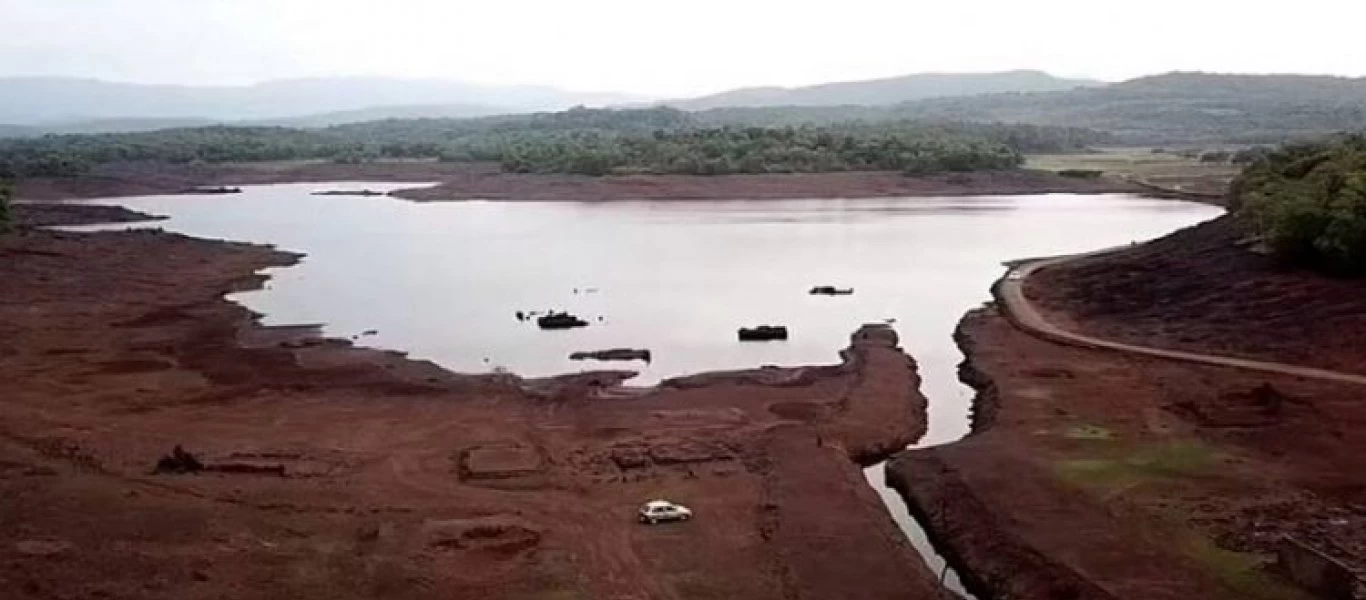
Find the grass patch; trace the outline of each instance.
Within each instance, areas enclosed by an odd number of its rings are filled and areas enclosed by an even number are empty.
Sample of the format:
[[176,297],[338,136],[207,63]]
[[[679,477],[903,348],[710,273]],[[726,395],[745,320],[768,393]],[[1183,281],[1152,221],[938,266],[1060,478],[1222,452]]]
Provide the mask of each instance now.
[[1064,437],[1069,439],[1090,440],[1109,440],[1114,439],[1113,431],[1107,428],[1093,425],[1075,425],[1069,427],[1063,434]]
[[[1104,493],[1154,480],[1199,475],[1210,471],[1217,463],[1217,453],[1207,445],[1194,441],[1180,441],[1120,451],[1127,452],[1112,456],[1062,460],[1055,463],[1055,473],[1064,480],[1075,485],[1098,490]],[[1109,432],[1099,427],[1086,429],[1080,432],[1095,435]],[[1109,439],[1092,437],[1087,439]]]
[[1240,167],[1225,164],[1203,163],[1197,159],[1170,153],[1157,153],[1144,149],[1115,149],[1106,151],[1078,154],[1044,155],[1030,155],[1026,157],[1026,168],[1078,174],[1089,172],[1101,172],[1105,176],[1123,179],[1134,179],[1165,187],[1200,192],[1223,192],[1231,180],[1241,171]]
[[1182,553],[1210,572],[1224,585],[1241,596],[1261,600],[1297,600],[1310,598],[1307,594],[1263,570],[1263,559],[1260,555],[1230,551],[1219,547],[1207,538],[1197,535],[1186,535],[1181,546]]

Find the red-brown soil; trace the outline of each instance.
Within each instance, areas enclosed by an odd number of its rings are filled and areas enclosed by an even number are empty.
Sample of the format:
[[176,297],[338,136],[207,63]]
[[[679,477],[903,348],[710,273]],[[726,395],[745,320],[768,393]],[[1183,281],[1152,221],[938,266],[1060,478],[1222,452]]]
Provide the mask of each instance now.
[[190,165],[127,164],[102,166],[89,175],[72,178],[37,178],[20,181],[16,196],[29,201],[174,193],[192,186],[347,181],[438,182],[436,187],[399,192],[397,196],[417,200],[495,199],[500,200],[772,199],[851,197],[983,195],[1066,192],[1085,193],[1120,192],[1145,192],[1140,186],[1117,180],[1065,178],[1049,172],[1024,170],[910,177],[895,172],[861,172],[703,176],[677,175],[642,175],[595,177],[572,175],[502,173],[495,164],[406,161],[349,165],[315,162]]
[[[1296,598],[1299,592],[1264,566],[1284,534],[1310,541],[1361,570],[1366,564],[1366,477],[1360,472],[1360,457],[1366,450],[1366,410],[1357,388],[1063,346],[1028,336],[990,308],[970,314],[959,331],[971,362],[964,366],[980,393],[975,433],[959,443],[902,454],[888,470],[917,513],[929,515],[932,531],[968,568],[966,574],[993,597],[1169,598]],[[1279,399],[1267,402],[1268,388]]]
[[[454,375],[432,364],[310,337],[308,328],[264,328],[221,294],[262,283],[255,270],[295,259],[266,247],[205,241],[159,232],[62,233],[25,230],[0,238],[0,433],[0,588],[5,598],[820,598],[938,598],[939,588],[862,477],[857,463],[919,436],[924,407],[913,365],[887,328],[865,328],[856,336],[842,366],[715,375],[640,392],[598,387],[590,376],[528,382],[509,376]],[[661,497],[689,504],[697,513],[692,522],[649,527],[636,523],[633,511],[645,500]],[[155,463],[179,444],[212,469],[195,474],[153,474]]]
[[[963,577],[990,597],[1153,598],[1296,598],[1304,595],[1273,567],[1276,544],[1290,535],[1366,574],[1366,476],[1360,462],[1366,451],[1366,410],[1361,387],[1065,345],[1034,337],[1016,328],[993,305],[969,314],[960,326],[959,341],[968,357],[961,376],[978,390],[973,434],[959,443],[904,453],[889,468],[889,475],[917,513],[929,518],[931,532],[965,569]],[[1361,370],[1363,321],[1362,284],[1289,269],[1245,248],[1235,221],[1225,217],[1134,248],[1044,268],[1024,283],[1030,298],[1048,310],[1048,320],[1071,330],[1134,344]]]
[[13,211],[16,225],[22,227],[43,227],[97,223],[119,223],[155,220],[162,217],[131,210],[121,206],[74,203],[37,202],[14,204]]
[[1069,330],[1128,343],[1274,361],[1366,374],[1366,279],[1342,279],[1284,265],[1254,250],[1235,217],[1227,216],[1124,251],[1077,260],[1044,269],[1029,278],[1024,292],[1054,322]]

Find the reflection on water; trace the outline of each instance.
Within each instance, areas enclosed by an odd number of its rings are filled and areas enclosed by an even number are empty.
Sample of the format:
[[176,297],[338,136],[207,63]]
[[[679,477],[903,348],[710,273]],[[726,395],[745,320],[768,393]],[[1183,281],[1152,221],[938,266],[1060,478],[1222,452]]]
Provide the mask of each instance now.
[[[384,197],[309,196],[312,190],[364,187],[383,191],[407,185],[351,183],[250,186],[232,197],[172,196],[118,199],[132,208],[172,217],[155,225],[196,236],[268,243],[308,254],[300,265],[274,270],[266,289],[233,295],[272,324],[319,323],[330,336],[348,337],[375,329],[359,343],[407,351],[457,371],[478,372],[501,366],[530,377],[604,366],[569,361],[570,352],[621,347],[650,348],[653,363],[608,363],[642,370],[637,384],[704,370],[833,362],[859,324],[893,321],[905,348],[919,362],[925,395],[930,398],[928,446],[955,440],[966,434],[971,391],[956,380],[956,365],[962,358],[951,335],[963,312],[989,299],[988,287],[1009,259],[1080,252],[1149,239],[1219,214],[1212,206],[1123,195],[734,201],[415,203]],[[867,476],[935,571],[943,567],[876,467]],[[545,332],[514,317],[517,310],[569,310],[591,322],[589,328]],[[792,333],[787,342],[741,343],[735,339],[738,326],[784,324]],[[852,296],[809,296],[806,291],[817,284],[856,288]]]

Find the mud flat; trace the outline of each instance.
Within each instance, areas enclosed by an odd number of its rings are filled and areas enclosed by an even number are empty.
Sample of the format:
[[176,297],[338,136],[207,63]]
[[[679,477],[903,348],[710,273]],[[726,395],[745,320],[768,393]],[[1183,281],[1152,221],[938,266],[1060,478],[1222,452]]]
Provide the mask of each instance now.
[[[889,328],[872,326],[855,333],[841,365],[783,373],[730,373],[624,395],[588,376],[530,382],[508,375],[459,375],[396,353],[354,348],[344,341],[317,339],[309,327],[265,327],[222,294],[261,285],[260,268],[290,264],[299,257],[269,247],[208,241],[154,231],[66,233],[23,229],[0,244],[0,439],[0,587],[20,598],[107,597],[200,598],[629,598],[652,597],[781,598],[939,598],[939,587],[864,480],[858,467],[921,435],[925,407],[915,368]],[[689,523],[651,527],[636,524],[633,513],[642,501],[660,497],[690,505],[698,516]],[[152,474],[156,460],[179,444],[207,464],[246,465],[232,470],[180,475]]]
[[853,198],[914,196],[953,196],[1064,193],[1146,192],[1142,187],[1119,180],[1066,178],[1047,171],[1019,170],[909,177],[897,172],[856,172],[701,176],[679,175],[640,175],[596,177],[572,175],[503,173],[496,164],[422,161],[397,161],[348,165],[318,162],[292,162],[203,165],[104,165],[87,175],[70,178],[36,178],[20,181],[16,197],[33,200],[171,194],[192,186],[242,185],[275,183],[361,181],[374,182],[440,182],[435,187],[401,191],[392,195],[422,201],[481,199],[500,200],[642,200]]
[[[978,390],[973,434],[958,443],[906,452],[889,463],[888,477],[924,522],[937,544],[956,564],[969,589],[988,597],[1155,598],[1309,598],[1277,565],[1277,549],[1287,537],[1301,540],[1360,575],[1366,565],[1366,478],[1358,466],[1366,444],[1366,417],[1361,386],[1097,350],[1045,341],[1019,329],[993,304],[966,316],[957,337],[967,357],[961,378]],[[1025,290],[1055,324],[1097,336],[1213,354],[1246,353],[1263,359],[1300,360],[1330,368],[1354,361],[1356,347],[1329,334],[1332,326],[1352,331],[1361,313],[1344,310],[1356,283],[1285,270],[1239,245],[1231,223],[1223,218],[1126,251],[1045,268],[1025,282]],[[1267,318],[1282,324],[1301,323],[1297,329],[1263,331]]]

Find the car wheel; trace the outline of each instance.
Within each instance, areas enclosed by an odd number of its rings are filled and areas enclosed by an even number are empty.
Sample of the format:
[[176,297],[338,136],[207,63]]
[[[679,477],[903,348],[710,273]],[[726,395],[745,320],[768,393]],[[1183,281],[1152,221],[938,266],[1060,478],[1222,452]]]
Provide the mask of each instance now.
[[648,524],[652,525],[657,524],[657,520],[652,517],[648,519]]
[[691,515],[687,514],[683,514],[680,518],[681,521],[686,521],[690,520]]

